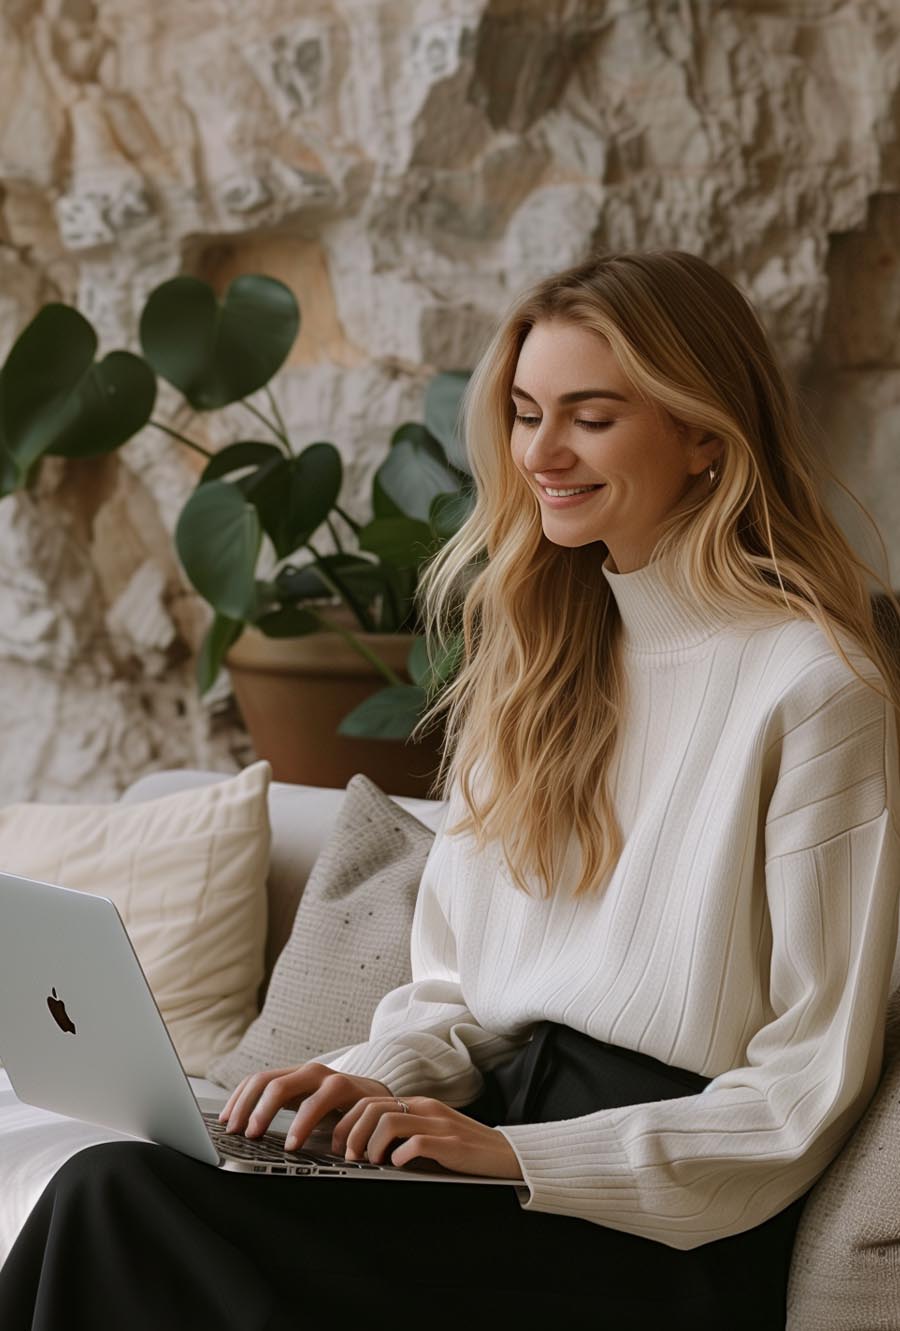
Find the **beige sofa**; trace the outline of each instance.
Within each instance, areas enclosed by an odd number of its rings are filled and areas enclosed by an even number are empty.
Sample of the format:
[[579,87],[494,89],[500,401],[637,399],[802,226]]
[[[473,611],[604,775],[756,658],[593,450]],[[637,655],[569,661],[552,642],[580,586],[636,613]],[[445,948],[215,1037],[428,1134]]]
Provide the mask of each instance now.
[[[76,1151],[97,1142],[117,1139],[123,1135],[21,1104],[11,1090],[8,1076],[0,1065],[0,1265],[33,1204],[57,1168]],[[267,888],[268,918],[264,989],[274,963],[288,937],[308,875],[340,809],[345,791],[272,782],[269,787],[268,801],[272,838]],[[121,797],[124,802],[140,802],[223,779],[223,774],[188,770],[153,773],[135,782]],[[434,832],[444,806],[440,802],[395,796],[397,802]],[[203,1077],[189,1078],[202,1109],[218,1109],[227,1099],[227,1091]]]
[[[818,1182],[804,1210],[795,1247],[789,1287],[787,1331],[900,1331],[900,1006],[897,993],[891,1003],[884,1075],[879,1089],[844,1150]],[[59,1165],[76,1151],[96,1141],[114,1139],[118,1134],[19,1104],[0,1069],[0,1262],[6,1253],[35,1199]],[[344,791],[272,782],[268,798],[273,837],[268,885],[269,915],[266,962],[266,978],[287,939],[308,874],[341,806]],[[121,798],[137,802],[222,779],[222,774],[194,771],[158,772],[136,781]],[[394,796],[397,803],[434,831],[444,808],[441,802]],[[208,1080],[190,1078],[202,1108],[220,1107],[228,1094]]]

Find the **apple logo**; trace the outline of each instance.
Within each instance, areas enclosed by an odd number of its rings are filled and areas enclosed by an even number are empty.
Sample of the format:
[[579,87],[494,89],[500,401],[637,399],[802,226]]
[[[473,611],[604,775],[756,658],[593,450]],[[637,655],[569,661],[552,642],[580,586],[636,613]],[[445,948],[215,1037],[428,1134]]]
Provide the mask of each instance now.
[[58,998],[55,987],[52,987],[52,996],[48,996],[47,1001],[48,1008],[57,1024],[63,1032],[75,1034],[77,1029],[67,1014],[64,1001]]

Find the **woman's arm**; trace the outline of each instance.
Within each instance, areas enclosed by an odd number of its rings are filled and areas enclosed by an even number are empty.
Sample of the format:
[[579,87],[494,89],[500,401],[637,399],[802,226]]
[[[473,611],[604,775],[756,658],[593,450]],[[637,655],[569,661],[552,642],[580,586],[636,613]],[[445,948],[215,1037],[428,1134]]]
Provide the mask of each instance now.
[[456,942],[445,905],[452,890],[451,858],[444,830],[452,811],[456,817],[455,800],[449,800],[424,867],[411,928],[411,981],[383,996],[373,1015],[368,1041],[318,1055],[316,1061],[343,1072],[375,1079],[397,1094],[432,1096],[453,1107],[463,1107],[477,1099],[484,1085],[479,1068],[489,1069],[509,1058],[528,1038],[527,1034],[513,1039],[483,1029],[469,1010],[460,983]]
[[[885,1014],[897,939],[900,849],[897,739],[893,711],[861,683],[834,689],[824,680],[820,698],[810,699],[808,681],[798,708],[789,699],[780,717],[775,751],[777,779],[765,816],[765,890],[771,926],[768,990],[771,1018],[749,1039],[742,1064],[720,1074],[698,1095],[600,1111],[569,1120],[498,1127],[516,1152],[530,1194],[524,1208],[576,1216],[686,1250],[758,1226],[807,1191],[836,1156],[867,1106],[881,1075]],[[742,1004],[745,995],[724,990],[718,995],[695,995],[696,1001]]]

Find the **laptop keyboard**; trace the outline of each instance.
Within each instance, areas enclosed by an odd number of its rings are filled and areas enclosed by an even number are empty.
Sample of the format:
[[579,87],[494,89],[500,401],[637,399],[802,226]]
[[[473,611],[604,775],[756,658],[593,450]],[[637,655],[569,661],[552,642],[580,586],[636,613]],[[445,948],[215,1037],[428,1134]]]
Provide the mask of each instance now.
[[339,1165],[344,1169],[364,1166],[363,1162],[348,1161],[343,1156],[324,1151],[305,1148],[289,1152],[284,1149],[285,1138],[282,1134],[267,1132],[261,1138],[249,1139],[241,1134],[229,1134],[215,1113],[204,1112],[203,1117],[214,1144],[221,1155],[234,1159],[280,1163],[314,1163],[320,1166],[332,1166]]

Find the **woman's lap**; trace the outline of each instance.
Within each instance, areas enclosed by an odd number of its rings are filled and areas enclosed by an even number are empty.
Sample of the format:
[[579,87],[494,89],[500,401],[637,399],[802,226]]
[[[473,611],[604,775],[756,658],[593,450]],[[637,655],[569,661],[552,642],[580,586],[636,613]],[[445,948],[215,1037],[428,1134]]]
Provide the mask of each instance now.
[[[139,1142],[115,1142],[83,1150],[59,1170],[40,1197],[0,1275],[1,1331],[73,1331],[128,1327],[130,1331],[289,1331],[308,1324],[310,1315],[340,1312],[398,1318],[426,1313],[431,1326],[456,1325],[462,1319],[577,1315],[617,1331],[702,1331],[727,1325],[730,1331],[783,1331],[788,1267],[803,1198],[761,1227],[686,1251],[575,1217],[524,1210],[510,1185],[278,1177],[237,1173],[206,1166],[166,1147]],[[545,1021],[509,1063],[484,1075],[483,1094],[463,1111],[488,1124],[561,1120],[612,1106],[693,1093],[708,1080],[631,1051],[620,1051],[568,1028]]]
[[[286,1178],[238,1174],[205,1166],[163,1146],[118,1141],[86,1149],[61,1168],[38,1202],[0,1277],[0,1326],[6,1331],[68,1331],[69,1326],[129,1326],[130,1331],[194,1331],[203,1324],[227,1331],[283,1331],[315,1312],[429,1314],[431,1322],[479,1313],[569,1312],[609,1318],[616,1331],[717,1327],[783,1328],[788,1240],[783,1274],[753,1266],[772,1262],[773,1242],[761,1230],[685,1251],[572,1217],[523,1210],[511,1186]],[[78,1306],[80,1320],[70,1319],[67,1310]],[[766,1224],[787,1224],[787,1215]]]

